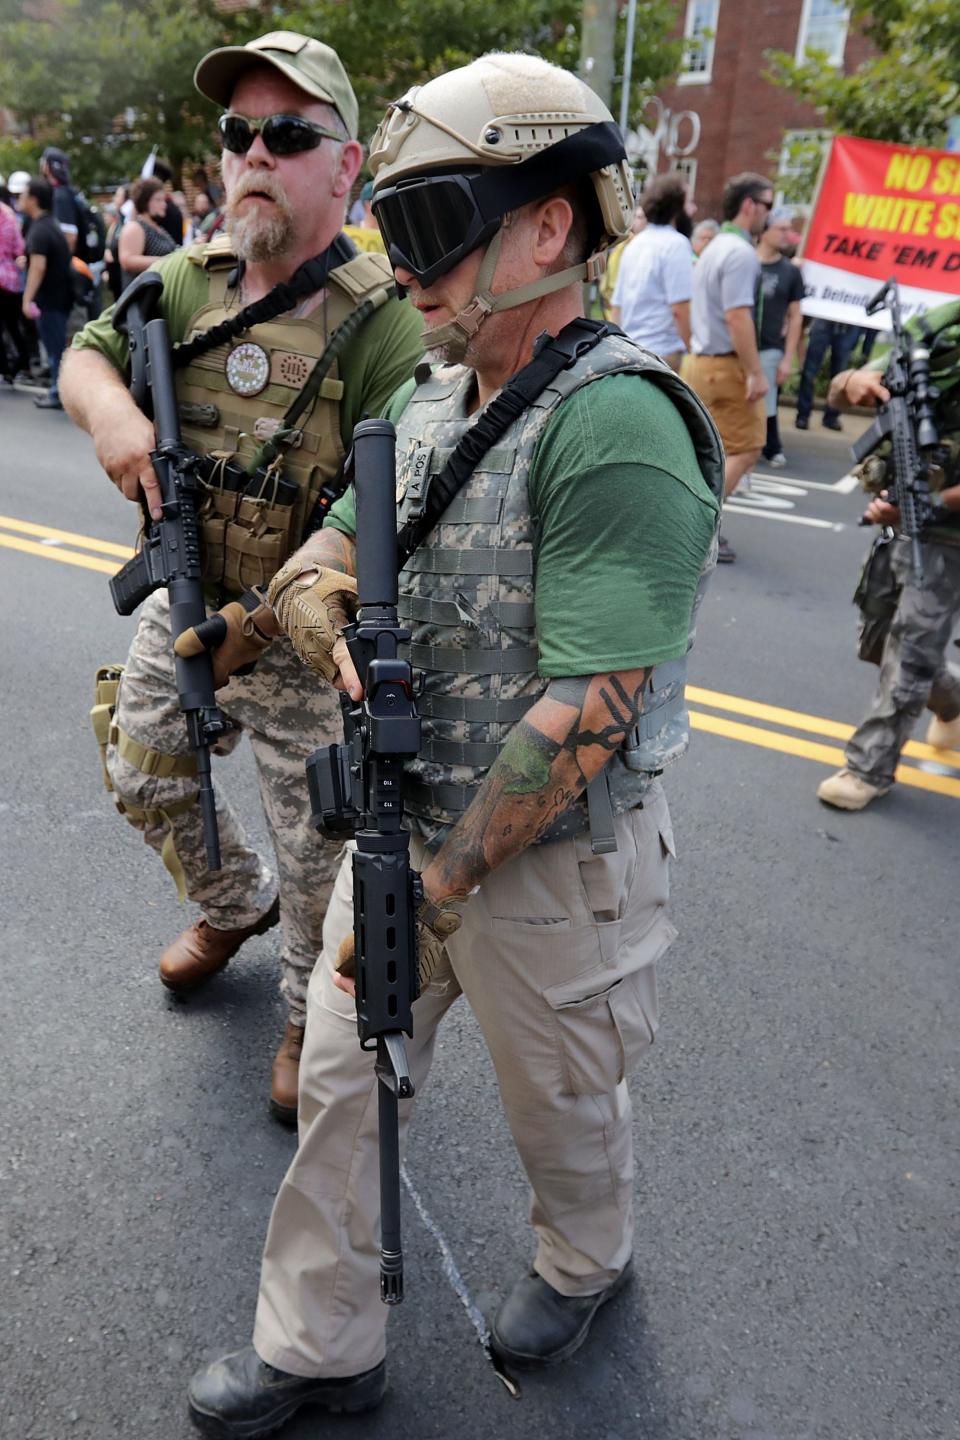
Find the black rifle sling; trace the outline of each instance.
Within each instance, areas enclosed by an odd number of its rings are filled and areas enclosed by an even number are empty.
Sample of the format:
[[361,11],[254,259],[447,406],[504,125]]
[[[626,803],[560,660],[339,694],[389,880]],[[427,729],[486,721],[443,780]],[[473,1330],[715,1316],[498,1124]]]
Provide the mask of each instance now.
[[485,408],[473,426],[464,434],[443,468],[430,483],[422,512],[402,526],[398,533],[398,561],[401,568],[437,522],[482,458],[526,408],[548,387],[562,370],[570,367],[609,335],[624,334],[617,326],[580,317],[569,323],[554,338],[545,333],[537,342],[532,360],[511,378],[496,397]]
[[351,241],[341,232],[324,252],[312,258],[299,267],[288,281],[280,283],[259,300],[244,308],[235,315],[174,348],[173,362],[176,369],[183,368],[198,356],[230,340],[241,333],[291,310],[300,300],[322,288],[330,271],[354,258],[357,252]]

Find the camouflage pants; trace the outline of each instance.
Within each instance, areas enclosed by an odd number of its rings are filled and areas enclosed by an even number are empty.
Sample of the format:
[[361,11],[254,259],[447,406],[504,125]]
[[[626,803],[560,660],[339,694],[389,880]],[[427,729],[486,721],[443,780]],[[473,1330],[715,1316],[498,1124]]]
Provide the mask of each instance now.
[[[260,794],[276,859],[275,868],[250,846],[242,825],[215,781],[222,868],[217,874],[207,869],[199,805],[193,805],[164,822],[153,824],[130,818],[154,849],[161,850],[170,832],[184,874],[188,898],[199,904],[212,927],[225,930],[252,924],[269,909],[279,890],[283,941],[281,989],[296,1023],[303,1023],[307,984],[322,943],[322,926],[341,846],[322,841],[310,825],[304,762],[314,747],[341,738],[340,713],[336,692],[303,667],[284,638],[272,644],[250,677],[236,678],[216,693],[220,708],[239,728],[216,747],[216,754],[231,753],[244,731],[248,736],[257,766]],[[141,744],[169,756],[189,754],[185,723],[178,708],[167,596],[161,591],[145,603],[121,681],[115,719],[120,730]],[[139,810],[166,810],[197,789],[194,779],[150,776],[121,756],[111,744],[106,762],[118,799]]]
[[883,650],[877,690],[869,712],[846,746],[847,768],[874,786],[890,788],[899,757],[925,705],[944,721],[960,716],[960,678],[945,662],[945,652],[960,611],[960,547],[931,542],[922,545],[923,577],[919,583],[913,574],[910,543],[900,538],[894,543],[892,559],[894,575],[903,587]]

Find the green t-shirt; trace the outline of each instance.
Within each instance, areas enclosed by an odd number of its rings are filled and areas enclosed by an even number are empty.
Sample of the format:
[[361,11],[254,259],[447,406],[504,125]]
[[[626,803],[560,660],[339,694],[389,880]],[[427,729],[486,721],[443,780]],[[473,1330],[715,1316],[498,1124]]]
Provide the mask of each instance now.
[[[372,315],[344,347],[338,362],[344,389],[340,410],[341,437],[345,448],[350,449],[354,425],[366,415],[379,415],[388,401],[424,356],[420,341],[421,321],[416,311],[406,302],[391,299]],[[189,251],[181,249],[150,266],[163,274],[164,284],[160,310],[166,320],[172,345],[183,340],[190,318],[208,301],[207,272],[188,258]],[[112,327],[112,307],[84,327],[74,338],[73,349],[95,349],[122,373],[128,372],[128,341]]]
[[[679,412],[657,383],[639,375],[615,374],[590,382],[561,404],[545,429],[535,453],[528,483],[532,513],[539,517],[535,585],[535,606],[540,673],[551,678],[649,666],[685,655],[696,585],[715,529],[719,507],[700,470],[693,443]],[[352,536],[355,532],[354,494],[351,488],[332,509],[326,523]],[[389,405],[386,417],[395,421],[413,391],[408,384]]]

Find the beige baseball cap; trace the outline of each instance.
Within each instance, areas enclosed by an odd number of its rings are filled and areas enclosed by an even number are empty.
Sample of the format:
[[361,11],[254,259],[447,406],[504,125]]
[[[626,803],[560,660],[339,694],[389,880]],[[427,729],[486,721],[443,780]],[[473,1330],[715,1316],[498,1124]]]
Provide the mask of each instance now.
[[307,94],[334,106],[346,126],[351,138],[356,138],[359,124],[358,103],[342,63],[334,50],[322,42],[295,32],[276,31],[258,38],[243,46],[229,46],[213,50],[201,60],[194,73],[194,83],[199,92],[224,108],[228,107],[235,83],[244,72],[257,65],[270,64]]

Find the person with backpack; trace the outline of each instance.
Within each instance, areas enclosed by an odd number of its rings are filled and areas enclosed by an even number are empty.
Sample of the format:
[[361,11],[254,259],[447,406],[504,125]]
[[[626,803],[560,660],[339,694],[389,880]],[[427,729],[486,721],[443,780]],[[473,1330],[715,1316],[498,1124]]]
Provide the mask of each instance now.
[[46,180],[38,176],[30,180],[23,202],[24,211],[31,221],[25,244],[28,264],[22,300],[22,311],[25,316],[36,319],[39,335],[47,354],[50,370],[50,384],[48,394],[37,397],[34,402],[40,409],[63,409],[59,396],[58,379],[61,358],[66,345],[67,325],[74,298],[70,252],[67,241],[53,215],[53,189]]

